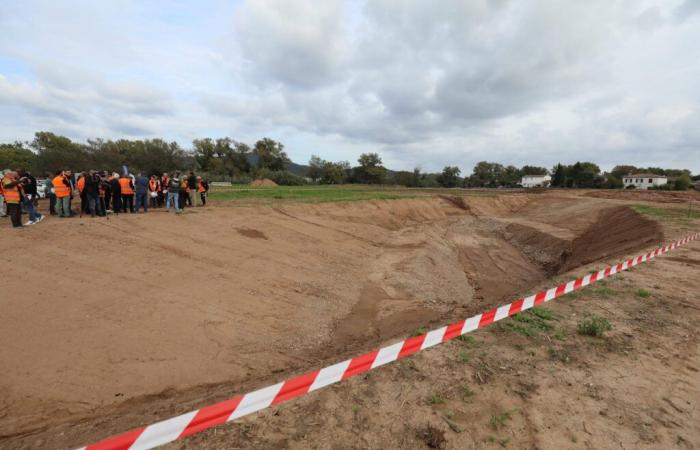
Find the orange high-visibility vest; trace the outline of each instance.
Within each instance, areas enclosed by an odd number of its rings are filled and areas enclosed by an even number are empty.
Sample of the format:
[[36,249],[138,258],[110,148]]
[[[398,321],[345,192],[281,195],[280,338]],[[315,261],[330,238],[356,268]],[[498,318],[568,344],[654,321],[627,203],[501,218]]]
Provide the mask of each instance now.
[[149,180],[149,187],[152,192],[156,192],[160,191],[159,182],[156,180]]
[[205,192],[205,189],[202,182],[199,183],[198,192],[201,193]]
[[3,189],[2,189],[6,204],[7,203],[20,203],[20,188],[18,184],[12,187],[6,187],[4,183],[11,183],[16,181],[8,176],[5,176],[2,180]]
[[131,186],[131,181],[130,177],[124,176],[126,177],[120,177],[119,182],[121,189],[121,195],[134,195],[134,191],[132,187]]
[[82,193],[84,189],[85,183],[85,178],[83,175],[77,182],[77,188],[80,193]]
[[70,196],[70,188],[64,184],[64,180],[66,180],[65,176],[59,175],[53,178],[52,182],[54,189],[54,193],[57,198],[62,198]]

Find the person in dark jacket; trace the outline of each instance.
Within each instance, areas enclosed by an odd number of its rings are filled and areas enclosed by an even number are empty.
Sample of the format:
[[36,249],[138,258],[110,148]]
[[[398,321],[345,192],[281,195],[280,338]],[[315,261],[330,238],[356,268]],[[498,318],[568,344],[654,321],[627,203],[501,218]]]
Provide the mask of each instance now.
[[91,170],[83,177],[85,178],[83,190],[83,197],[85,198],[86,204],[85,212],[89,212],[93,218],[97,215],[102,215],[100,198],[99,195],[99,186],[100,180],[95,171]]
[[[21,186],[20,200],[22,208],[28,215],[29,221],[24,225],[32,225],[42,221],[44,218],[42,214],[35,211],[34,202],[37,195],[36,179],[22,168],[18,168],[16,171],[18,175]],[[34,195],[30,194],[31,191]]]
[[142,206],[145,212],[149,211],[148,210],[149,182],[149,179],[140,172],[139,171],[134,183],[135,187],[136,199],[136,205],[135,209],[137,213]]
[[115,172],[112,176],[109,181],[111,188],[113,203],[112,207],[114,212],[118,213],[122,210],[121,195],[121,189],[119,181],[119,174]]
[[198,181],[193,171],[190,171],[187,180],[187,186],[189,189],[189,194],[190,206],[197,207],[198,187]]

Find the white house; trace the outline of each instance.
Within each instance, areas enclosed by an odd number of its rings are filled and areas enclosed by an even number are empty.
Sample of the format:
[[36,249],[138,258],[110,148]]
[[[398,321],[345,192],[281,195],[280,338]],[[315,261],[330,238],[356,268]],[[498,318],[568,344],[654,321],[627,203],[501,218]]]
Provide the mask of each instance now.
[[525,188],[542,187],[548,187],[551,182],[551,175],[524,175],[521,180],[521,186]]
[[641,189],[645,190],[655,186],[667,185],[668,180],[666,176],[647,173],[642,173],[638,174],[630,174],[622,178],[625,189],[632,185],[637,189]]

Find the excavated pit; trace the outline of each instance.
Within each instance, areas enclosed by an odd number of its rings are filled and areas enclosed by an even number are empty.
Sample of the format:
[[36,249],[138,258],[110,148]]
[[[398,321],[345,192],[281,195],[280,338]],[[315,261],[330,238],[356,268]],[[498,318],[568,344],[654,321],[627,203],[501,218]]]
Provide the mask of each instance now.
[[[140,410],[150,422],[156,409],[160,418],[171,415],[173,406],[202,398],[215,385],[237,393],[283,378],[283,374],[310,369],[428,327],[459,319],[497,305],[552,276],[595,261],[625,255],[664,240],[660,226],[628,208],[592,198],[573,199],[547,195],[519,194],[320,204],[281,204],[275,207],[232,207],[221,205],[173,220],[167,213],[120,217],[109,221],[60,222],[37,236],[2,237],[7,259],[28,267],[34,265],[33,255],[45,254],[48,261],[57,258],[76,270],[69,273],[54,265],[46,265],[30,284],[23,274],[6,282],[2,302],[0,364],[5,368],[0,383],[0,440],[74,422]],[[94,264],[111,260],[128,261],[118,265]]]

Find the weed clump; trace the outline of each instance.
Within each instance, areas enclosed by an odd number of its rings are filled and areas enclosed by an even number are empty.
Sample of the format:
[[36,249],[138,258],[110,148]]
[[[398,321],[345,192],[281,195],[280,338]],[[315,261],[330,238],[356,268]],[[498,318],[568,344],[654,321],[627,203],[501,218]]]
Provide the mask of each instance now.
[[648,291],[644,289],[640,289],[637,291],[637,295],[641,298],[647,298],[651,296],[651,292]]
[[606,331],[613,329],[611,325],[607,319],[597,316],[591,316],[585,318],[578,322],[577,326],[577,330],[579,334],[590,336],[598,337],[602,337]]
[[437,449],[441,449],[445,447],[446,443],[445,432],[431,424],[429,424],[421,430],[418,431],[418,437],[424,441],[426,445],[430,448]]

